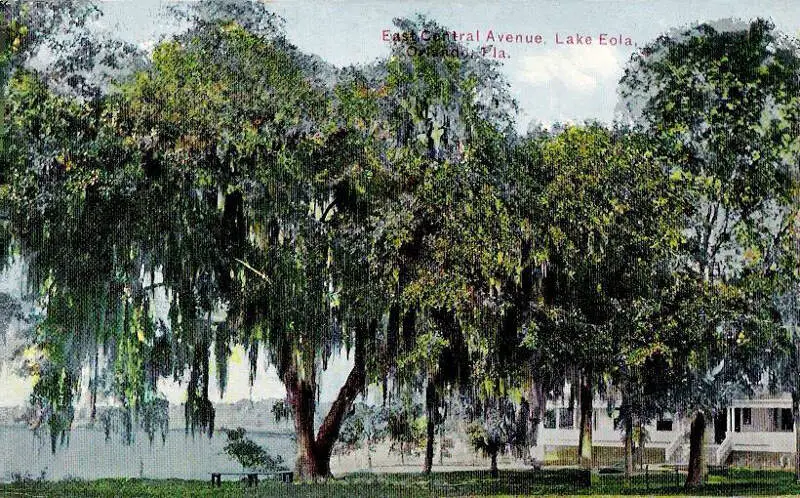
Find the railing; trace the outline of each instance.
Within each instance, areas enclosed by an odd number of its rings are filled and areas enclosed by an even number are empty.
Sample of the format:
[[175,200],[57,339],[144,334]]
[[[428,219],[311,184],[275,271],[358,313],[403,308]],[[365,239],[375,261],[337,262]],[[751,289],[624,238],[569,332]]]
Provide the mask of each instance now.
[[732,449],[733,438],[730,433],[727,433],[725,438],[721,444],[716,448],[714,465],[724,465],[726,460]]
[[665,449],[665,461],[669,462],[673,461],[676,452],[682,445],[684,439],[683,434],[679,434]]
[[761,451],[791,453],[795,451],[795,436],[793,432],[773,431],[754,431],[752,432],[735,432],[731,434],[733,448],[737,451]]

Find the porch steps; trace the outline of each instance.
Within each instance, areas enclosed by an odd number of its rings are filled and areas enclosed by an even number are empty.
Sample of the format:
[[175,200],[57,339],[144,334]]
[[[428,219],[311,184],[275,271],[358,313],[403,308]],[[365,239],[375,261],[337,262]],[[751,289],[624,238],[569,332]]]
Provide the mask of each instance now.
[[[708,465],[722,465],[726,461],[731,449],[731,444],[726,446],[714,444],[706,444],[706,461]],[[688,441],[681,441],[675,448],[671,455],[667,455],[667,463],[675,465],[688,465],[690,450],[690,446]]]

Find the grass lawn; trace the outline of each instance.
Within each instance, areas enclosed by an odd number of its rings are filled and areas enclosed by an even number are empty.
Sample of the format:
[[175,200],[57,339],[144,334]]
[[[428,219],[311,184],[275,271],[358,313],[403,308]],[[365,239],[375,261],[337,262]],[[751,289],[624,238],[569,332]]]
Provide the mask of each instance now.
[[[502,471],[497,479],[489,478],[488,472],[458,472],[436,473],[430,478],[417,474],[356,474],[319,484],[284,484],[273,482],[263,482],[256,488],[248,488],[238,482],[223,482],[222,488],[212,488],[209,482],[197,481],[131,479],[106,479],[94,481],[66,481],[58,482],[26,481],[0,485],[0,496],[82,497],[231,497],[248,496],[257,497],[278,496],[282,498],[297,497],[369,497],[510,496],[533,495],[652,495],[671,496],[684,494],[683,489],[676,485],[674,474],[651,474],[646,483],[645,476],[638,476],[628,484],[620,474],[593,474],[591,487],[581,487],[581,472],[569,469],[558,470],[528,471]],[[791,472],[731,469],[727,476],[710,476],[706,486],[693,491],[691,495],[800,495],[800,485],[795,484]]]

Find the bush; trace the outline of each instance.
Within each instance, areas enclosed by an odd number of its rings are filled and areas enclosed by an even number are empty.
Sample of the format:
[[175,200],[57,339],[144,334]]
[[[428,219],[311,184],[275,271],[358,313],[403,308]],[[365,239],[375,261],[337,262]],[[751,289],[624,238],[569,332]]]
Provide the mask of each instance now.
[[280,455],[276,456],[269,455],[265,450],[252,440],[246,437],[246,430],[240,427],[236,429],[221,429],[227,435],[227,442],[224,448],[225,453],[231,458],[236,460],[246,469],[270,471],[287,470]]

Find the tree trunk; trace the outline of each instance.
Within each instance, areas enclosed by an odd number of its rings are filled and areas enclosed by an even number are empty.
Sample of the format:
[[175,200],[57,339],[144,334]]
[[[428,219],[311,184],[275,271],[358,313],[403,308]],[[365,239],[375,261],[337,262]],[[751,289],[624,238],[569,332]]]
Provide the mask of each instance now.
[[95,425],[97,409],[96,408],[98,388],[99,368],[99,346],[95,345],[94,367],[94,373],[90,383],[91,390],[90,401],[91,406],[90,421],[90,425]]
[[373,467],[371,455],[371,445],[369,441],[367,441],[366,447],[368,463],[368,468],[370,472],[373,470]]
[[800,393],[796,387],[793,393],[792,405],[794,426],[795,438],[795,448],[794,469],[796,482],[800,483]]
[[444,441],[445,435],[445,427],[443,423],[442,425],[441,423],[439,435],[440,433],[440,444],[439,459],[439,463],[440,467],[443,466],[444,453],[445,447]]
[[287,393],[289,401],[293,408],[297,448],[297,454],[295,466],[295,470],[298,480],[305,481],[328,477],[330,474],[329,463],[321,453],[314,436],[315,390],[312,382],[300,380],[296,378],[287,383]]
[[448,420],[449,412],[449,404],[445,403],[443,407],[444,409],[443,417],[440,423],[440,466],[443,466],[444,453],[445,449],[445,437],[447,430],[445,423],[446,420]]
[[640,422],[639,425],[639,431],[638,446],[636,449],[636,459],[638,463],[640,470],[644,468],[644,459],[646,439],[647,435],[644,424]]
[[[795,334],[794,338],[795,352],[795,387],[793,391],[793,414],[795,437],[795,478],[796,482],[800,483],[800,340]],[[794,243],[796,253],[800,253],[800,233],[795,232]],[[796,204],[800,203],[800,193],[795,189],[794,200]],[[794,302],[795,310],[797,309],[797,301]]]
[[539,460],[544,460],[544,453],[538,446],[538,433],[540,424],[546,409],[546,400],[541,382],[533,381],[531,386],[530,397],[528,431],[528,439],[529,455],[534,464]]
[[796,482],[800,483],[800,341],[795,337],[795,385],[792,394],[792,404],[795,438],[795,442],[794,469]]
[[436,387],[432,378],[429,378],[426,390],[426,415],[427,419],[426,430],[426,446],[423,473],[428,475],[432,470],[433,459],[434,453],[435,425],[436,419]]
[[688,466],[688,473],[685,485],[686,488],[693,488],[702,485],[706,469],[705,446],[705,431],[706,425],[705,416],[702,411],[697,411],[691,423],[690,432],[690,452]]
[[499,474],[497,463],[497,451],[491,453],[490,458],[491,458],[490,475],[492,478],[496,478],[500,475]]
[[624,417],[623,421],[624,427],[624,445],[625,467],[625,476],[630,478],[633,473],[633,422],[629,412]]
[[291,367],[287,370],[283,377],[287,392],[288,401],[293,409],[297,448],[297,455],[295,470],[298,481],[314,481],[331,477],[330,461],[334,444],[337,439],[345,416],[357,396],[364,389],[366,378],[364,364],[364,353],[363,336],[366,331],[361,330],[356,339],[354,359],[354,366],[344,383],[315,436],[314,429],[316,398],[315,372],[311,372],[307,379],[300,378],[295,368]]
[[589,469],[593,468],[592,455],[592,414],[593,410],[592,403],[592,389],[590,384],[589,375],[584,375],[582,379],[579,398],[580,412],[579,443],[578,448],[579,458],[579,462],[582,468]]

